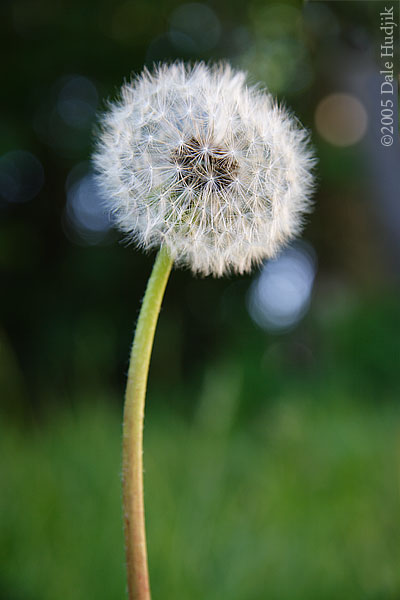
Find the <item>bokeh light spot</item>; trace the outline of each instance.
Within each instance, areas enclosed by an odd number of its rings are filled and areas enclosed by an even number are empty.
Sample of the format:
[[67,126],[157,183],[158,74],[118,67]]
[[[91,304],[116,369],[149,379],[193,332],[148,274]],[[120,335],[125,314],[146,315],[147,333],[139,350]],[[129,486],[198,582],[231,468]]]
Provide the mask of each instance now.
[[303,11],[303,21],[307,29],[314,35],[319,37],[336,36],[340,34],[340,26],[339,21],[336,15],[326,3],[318,2],[308,2],[304,4]]
[[[171,40],[178,48],[182,42],[186,51],[189,48],[199,53],[209,50],[215,47],[219,40],[221,28],[218,17],[212,9],[204,4],[200,3],[189,3],[180,5],[172,14],[170,20],[170,34]],[[191,40],[191,44],[187,41],[187,37]]]
[[67,201],[65,209],[65,217],[66,233],[72,240],[91,245],[99,243],[105,239],[111,227],[111,219],[109,214],[106,210],[93,172],[87,170],[86,162],[76,165],[67,178],[66,187]]
[[321,100],[317,106],[315,114],[315,124],[320,136],[333,145],[345,147],[355,144],[361,140],[366,133],[368,121],[367,113],[361,102],[353,95],[342,93],[336,93],[327,96]]
[[38,194],[42,187],[44,182],[44,173],[42,165],[36,157],[28,151],[16,150],[8,153],[0,157],[0,200],[7,203],[20,203],[30,201]]
[[287,3],[264,3],[264,6],[251,7],[250,10],[252,21],[257,34],[267,40],[276,39],[281,39],[286,36],[296,36],[300,30],[302,21],[301,13],[298,8]]
[[296,325],[306,313],[309,306],[317,264],[315,253],[311,246],[303,242],[297,242],[281,253],[279,257],[266,263],[258,277],[251,285],[248,296],[248,308],[251,318],[263,329],[276,332],[285,331]]
[[66,81],[59,93],[57,103],[57,108],[61,117],[68,126],[79,128],[85,128],[91,121],[95,114],[98,100],[98,96],[96,88],[90,80],[82,76],[72,76]]

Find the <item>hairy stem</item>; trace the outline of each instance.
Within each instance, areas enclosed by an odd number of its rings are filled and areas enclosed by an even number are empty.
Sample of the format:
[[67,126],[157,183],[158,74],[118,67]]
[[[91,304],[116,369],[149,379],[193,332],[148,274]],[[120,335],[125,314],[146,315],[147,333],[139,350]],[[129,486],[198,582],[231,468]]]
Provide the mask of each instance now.
[[161,248],[157,256],[147,287],[140,312],[133,343],[130,360],[125,400],[123,430],[123,499],[125,546],[129,600],[150,600],[150,591],[147,560],[143,490],[143,421],[147,380],[154,335],[164,293],[173,262],[165,249]]

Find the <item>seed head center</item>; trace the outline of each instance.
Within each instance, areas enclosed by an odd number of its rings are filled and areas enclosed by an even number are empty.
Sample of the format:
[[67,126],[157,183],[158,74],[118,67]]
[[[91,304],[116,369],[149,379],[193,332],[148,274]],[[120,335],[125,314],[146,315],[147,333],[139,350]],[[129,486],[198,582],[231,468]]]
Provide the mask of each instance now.
[[196,138],[192,137],[173,152],[171,158],[176,167],[177,176],[179,180],[184,186],[198,191],[210,186],[217,191],[221,191],[234,182],[238,174],[239,164],[232,155],[232,152],[216,146],[199,142]]

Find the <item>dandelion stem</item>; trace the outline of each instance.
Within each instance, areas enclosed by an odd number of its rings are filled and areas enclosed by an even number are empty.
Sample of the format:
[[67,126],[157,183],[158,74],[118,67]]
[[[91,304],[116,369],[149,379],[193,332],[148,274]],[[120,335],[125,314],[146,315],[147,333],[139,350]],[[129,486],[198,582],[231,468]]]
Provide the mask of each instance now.
[[157,256],[147,287],[140,312],[133,343],[130,360],[125,400],[123,430],[123,499],[125,546],[129,600],[150,600],[150,590],[148,573],[143,492],[143,428],[145,397],[149,366],[155,330],[164,293],[173,262],[165,248],[161,247]]

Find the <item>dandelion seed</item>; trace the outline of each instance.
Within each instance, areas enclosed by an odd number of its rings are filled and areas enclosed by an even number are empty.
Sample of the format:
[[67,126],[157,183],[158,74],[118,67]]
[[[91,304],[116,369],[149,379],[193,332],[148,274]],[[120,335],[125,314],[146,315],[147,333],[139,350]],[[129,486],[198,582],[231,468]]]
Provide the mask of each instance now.
[[244,73],[231,69],[227,64],[209,67],[202,63],[190,67],[180,63],[159,66],[153,74],[147,71],[123,87],[120,101],[112,104],[102,120],[102,129],[95,157],[98,178],[106,200],[115,217],[116,225],[144,250],[164,245],[176,264],[189,267],[195,272],[220,276],[230,271],[244,273],[263,259],[274,256],[281,247],[301,230],[304,214],[309,211],[313,180],[312,169],[314,161],[307,133],[287,111],[277,106],[269,93],[246,86]]

